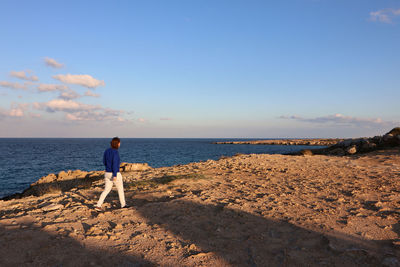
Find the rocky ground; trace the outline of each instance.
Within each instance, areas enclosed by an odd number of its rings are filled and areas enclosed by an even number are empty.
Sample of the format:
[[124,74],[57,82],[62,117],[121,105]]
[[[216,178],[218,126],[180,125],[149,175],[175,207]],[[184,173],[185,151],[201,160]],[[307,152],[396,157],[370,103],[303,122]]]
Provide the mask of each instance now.
[[321,155],[310,156],[258,155],[239,155],[234,157],[156,169],[138,165],[124,166],[125,193],[130,209],[119,209],[118,194],[113,190],[106,199],[103,212],[94,212],[93,207],[103,189],[102,172],[68,172],[43,178],[24,193],[24,197],[0,201],[0,266],[279,266],[400,266],[399,240],[400,230],[400,146],[368,153],[341,157]]
[[215,142],[215,144],[236,144],[241,145],[239,144],[261,145],[299,145],[320,146],[330,146],[338,143],[342,141],[344,141],[344,139],[276,139],[272,140],[259,140],[237,141]]
[[337,143],[326,148],[318,149],[310,149],[302,150],[299,154],[307,154],[309,155],[314,154],[335,155],[339,156],[348,155],[352,155],[362,153],[366,153],[377,150],[387,148],[400,146],[400,127],[396,127],[384,135],[382,136],[376,136],[368,138],[366,137],[362,138],[346,139]]
[[334,156],[352,155],[362,153],[366,153],[377,150],[393,147],[400,146],[400,127],[396,127],[382,136],[342,139],[335,138],[327,139],[285,139],[263,140],[232,141],[222,142],[215,142],[215,144],[231,144],[240,145],[244,144],[251,145],[297,145],[320,146],[328,146],[325,148],[311,149],[305,149],[299,152],[289,153],[293,155],[336,155]]

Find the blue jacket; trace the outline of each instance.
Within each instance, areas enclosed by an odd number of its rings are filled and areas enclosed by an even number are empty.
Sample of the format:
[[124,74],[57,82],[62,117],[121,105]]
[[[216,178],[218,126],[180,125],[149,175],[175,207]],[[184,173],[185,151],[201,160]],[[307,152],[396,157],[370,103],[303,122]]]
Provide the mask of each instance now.
[[120,167],[120,159],[119,154],[117,149],[109,148],[106,150],[105,151],[103,157],[103,163],[105,166],[105,171],[107,172],[111,172],[113,173],[113,177],[116,177]]

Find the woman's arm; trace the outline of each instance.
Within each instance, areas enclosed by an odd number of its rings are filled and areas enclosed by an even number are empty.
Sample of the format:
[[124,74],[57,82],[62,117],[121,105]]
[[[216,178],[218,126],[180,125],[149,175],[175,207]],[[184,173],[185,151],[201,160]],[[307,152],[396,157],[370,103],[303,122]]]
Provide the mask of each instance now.
[[113,154],[112,164],[112,168],[113,178],[116,177],[117,177],[117,173],[119,172],[120,160],[118,151],[115,151],[117,152]]

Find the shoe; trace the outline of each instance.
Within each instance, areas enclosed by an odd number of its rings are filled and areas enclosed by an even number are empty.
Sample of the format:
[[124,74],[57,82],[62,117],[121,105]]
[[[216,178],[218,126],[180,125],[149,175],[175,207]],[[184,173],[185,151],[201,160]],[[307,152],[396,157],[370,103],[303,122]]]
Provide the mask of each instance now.
[[121,207],[121,209],[126,209],[131,207],[128,205],[124,205],[126,206]]
[[94,209],[99,212],[103,211],[102,210],[101,208],[96,206]]

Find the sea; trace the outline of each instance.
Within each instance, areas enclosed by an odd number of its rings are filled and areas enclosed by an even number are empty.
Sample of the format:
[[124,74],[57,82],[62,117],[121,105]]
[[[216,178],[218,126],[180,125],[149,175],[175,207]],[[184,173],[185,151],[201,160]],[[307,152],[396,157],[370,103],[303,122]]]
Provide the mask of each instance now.
[[[110,138],[0,138],[0,198],[16,193],[21,192],[38,179],[50,173],[57,173],[63,170],[74,170],[78,169],[86,171],[103,170],[102,159],[104,150],[110,146]],[[282,154],[299,151],[308,147],[306,146],[253,145],[212,144],[216,142],[246,140],[248,139],[212,139],[154,138],[122,138],[119,151],[121,162],[140,163],[147,163],[152,167],[162,167],[208,160],[209,159],[216,160],[224,156],[232,156],[239,153],[244,154]]]

